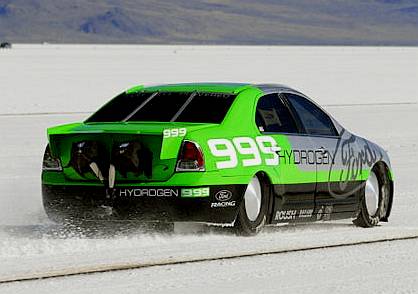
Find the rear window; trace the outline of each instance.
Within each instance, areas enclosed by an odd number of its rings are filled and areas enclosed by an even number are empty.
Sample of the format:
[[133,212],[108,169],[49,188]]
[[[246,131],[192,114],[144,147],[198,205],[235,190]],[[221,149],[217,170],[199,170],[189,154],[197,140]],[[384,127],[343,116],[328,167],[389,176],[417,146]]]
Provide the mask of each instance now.
[[208,93],[196,93],[196,94],[184,110],[179,115],[175,121],[184,122],[207,123],[221,123],[226,115],[231,105],[235,98],[235,95],[226,94]]
[[124,93],[118,96],[105,105],[89,118],[85,122],[107,122],[130,121],[139,122],[144,121],[167,122],[213,123],[219,124],[223,121],[236,96],[236,95],[218,93],[178,92],[159,92],[155,93],[142,93],[128,94]]
[[85,121],[88,122],[114,122],[123,121],[127,117],[139,106],[152,94],[148,93],[140,93],[130,94],[122,93],[110,101],[101,108]]
[[171,121],[171,120],[186,102],[191,95],[190,93],[171,93],[163,92],[157,94],[150,100],[140,109],[136,112],[132,114],[132,117],[128,118],[128,121],[146,121],[167,122]]

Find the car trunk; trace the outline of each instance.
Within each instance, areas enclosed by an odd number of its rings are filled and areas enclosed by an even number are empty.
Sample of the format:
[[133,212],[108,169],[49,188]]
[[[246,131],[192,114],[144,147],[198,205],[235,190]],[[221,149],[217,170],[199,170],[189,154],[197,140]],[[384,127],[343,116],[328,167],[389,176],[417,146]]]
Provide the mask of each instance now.
[[[53,154],[60,158],[65,176],[69,181],[93,183],[107,182],[114,166],[114,172],[115,185],[126,183],[162,181],[168,180],[175,171],[179,151],[183,140],[183,136],[164,136],[164,131],[175,129],[192,130],[207,127],[209,124],[152,123],[97,123],[93,124],[78,124],[69,131],[62,131],[51,129],[49,133],[49,141]],[[96,170],[100,170],[100,176]]]

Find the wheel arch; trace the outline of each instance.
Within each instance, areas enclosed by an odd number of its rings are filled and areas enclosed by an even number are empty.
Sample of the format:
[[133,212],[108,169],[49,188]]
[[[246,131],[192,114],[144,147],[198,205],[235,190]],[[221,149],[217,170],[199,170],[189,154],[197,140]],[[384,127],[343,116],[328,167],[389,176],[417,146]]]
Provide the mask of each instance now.
[[263,193],[267,193],[268,200],[267,217],[267,221],[266,219],[267,224],[271,224],[272,222],[274,210],[274,191],[272,181],[272,176],[267,172],[261,170],[254,174],[259,177],[262,182],[264,189],[263,188]]
[[391,170],[388,164],[383,160],[376,162],[371,169],[372,170],[376,169],[381,173],[383,173],[386,177],[388,187],[389,191],[389,200],[387,209],[385,214],[380,220],[384,222],[387,222],[389,217],[391,213],[393,200],[394,196],[394,183]]

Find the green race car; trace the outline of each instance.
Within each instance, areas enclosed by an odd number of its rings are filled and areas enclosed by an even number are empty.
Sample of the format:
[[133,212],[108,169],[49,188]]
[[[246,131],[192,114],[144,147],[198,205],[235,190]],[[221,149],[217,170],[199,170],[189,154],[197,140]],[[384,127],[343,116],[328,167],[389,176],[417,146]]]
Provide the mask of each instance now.
[[83,122],[48,128],[48,145],[44,154],[42,178],[43,203],[48,216],[54,220],[124,220],[170,222],[198,222],[234,226],[243,234],[255,234],[265,225],[274,224],[352,218],[356,225],[364,227],[374,226],[380,221],[387,221],[391,210],[393,195],[393,180],[390,162],[387,153],[374,143],[350,133],[310,99],[299,92],[285,86],[216,83],[162,85],[150,87],[137,86],[117,96]]

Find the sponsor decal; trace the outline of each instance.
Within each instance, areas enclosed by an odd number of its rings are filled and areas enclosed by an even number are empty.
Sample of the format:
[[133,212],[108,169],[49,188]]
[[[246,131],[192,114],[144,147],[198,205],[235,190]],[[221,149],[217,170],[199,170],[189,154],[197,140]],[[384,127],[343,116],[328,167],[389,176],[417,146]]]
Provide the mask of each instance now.
[[187,198],[200,197],[209,197],[210,195],[210,191],[209,187],[205,187],[201,188],[185,188],[181,189],[181,197]]
[[[223,159],[216,162],[216,168],[220,169],[235,168],[241,163],[243,167],[261,165],[276,166],[280,164],[311,165],[329,165],[334,163],[334,157],[329,150],[282,150],[278,145],[275,139],[270,136],[259,136],[254,139],[250,137],[238,137],[231,139],[214,139],[208,140],[208,146],[213,156]],[[239,159],[239,155],[243,155],[244,159]]]
[[317,213],[317,218],[318,222],[320,220],[326,221],[330,220],[331,215],[333,211],[333,206],[331,205],[324,205],[326,206],[321,206]]
[[371,167],[378,161],[382,160],[383,156],[382,152],[374,146],[370,144],[366,140],[359,138],[355,135],[351,135],[348,139],[340,139],[337,146],[336,150],[336,154],[339,153],[341,154],[341,159],[344,169],[341,173],[341,179],[347,181],[356,179],[358,175],[363,168],[363,166]]
[[311,218],[313,214],[314,209],[302,209],[298,210],[289,210],[277,211],[275,215],[275,219],[276,221],[280,221],[284,220],[287,221],[294,220],[297,218]]
[[215,195],[215,199],[220,202],[222,202],[229,201],[232,197],[232,192],[228,190],[220,190],[222,191],[218,191]]
[[297,210],[285,210],[283,211],[277,211],[275,216],[275,220],[296,220]]
[[345,129],[340,135],[334,155],[340,157],[341,165],[343,166],[335,165],[337,166],[331,165],[329,171],[329,178],[334,169],[340,172],[339,190],[345,193],[336,193],[335,189],[331,189],[330,181],[328,184],[328,190],[332,196],[338,199],[344,198],[357,192],[364,186],[360,185],[355,186],[351,189],[346,189],[349,187],[349,183],[356,180],[361,173],[364,167],[371,168],[375,163],[380,161],[383,159],[384,155],[378,146],[370,143],[364,139],[348,133],[346,137],[345,133]]
[[178,189],[162,189],[142,188],[123,188],[118,190],[116,195],[120,197],[178,197],[179,193]]
[[[257,166],[263,164],[273,166],[277,166],[279,163],[279,157],[276,152],[280,150],[274,138],[270,136],[259,136],[254,139],[250,137],[236,137],[231,140],[227,139],[212,139],[207,142],[210,150],[213,156],[222,158],[223,159],[216,162],[217,169],[221,169],[234,168],[238,166],[239,162],[245,167],[250,166]],[[244,155],[245,159],[239,160],[237,154]],[[261,154],[267,155],[263,160]]]
[[333,164],[335,157],[327,150],[299,150],[293,149],[295,150],[283,150],[278,152],[279,159],[281,164],[312,165],[326,165]]
[[236,205],[236,201],[225,201],[223,202],[217,202],[211,203],[211,208],[220,208],[231,207],[235,207]]
[[314,209],[302,209],[298,211],[300,212],[299,213],[298,217],[301,218],[311,218],[313,214]]

